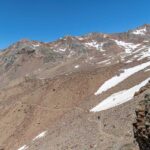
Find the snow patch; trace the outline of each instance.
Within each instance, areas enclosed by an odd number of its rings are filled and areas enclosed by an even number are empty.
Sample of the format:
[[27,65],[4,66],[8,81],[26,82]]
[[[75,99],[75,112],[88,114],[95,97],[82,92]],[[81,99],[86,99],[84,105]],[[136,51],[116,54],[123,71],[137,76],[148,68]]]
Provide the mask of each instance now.
[[24,145],[17,150],[24,150],[28,149],[28,146]]
[[82,37],[77,37],[79,36],[75,37],[79,40],[84,40],[84,38]]
[[147,33],[146,26],[145,28],[136,30],[132,32],[133,34],[138,35],[145,35],[146,31]]
[[59,51],[65,52],[66,50],[66,48],[60,48]]
[[89,60],[93,60],[95,58],[93,57],[89,57]]
[[150,70],[150,69],[147,69],[143,72],[149,72]]
[[35,48],[40,46],[40,44],[33,44],[31,45]]
[[147,48],[145,45],[133,52],[133,54],[140,52],[141,51],[142,51]]
[[127,43],[123,41],[114,40],[119,47],[124,48],[125,48],[125,52],[128,53],[130,53],[142,44]]
[[99,51],[103,52],[105,51],[103,48],[104,43],[100,43],[100,44],[96,41],[93,40],[90,42],[84,44],[89,47],[89,46],[97,49],[97,50],[101,50]]
[[99,44],[95,41],[94,40],[92,41],[84,44],[87,46],[93,47],[97,49],[99,48]]
[[77,69],[78,67],[79,69],[79,65],[77,65],[73,67]]
[[52,50],[58,53],[60,52],[64,52],[68,49],[66,48],[60,48],[58,49]]
[[47,131],[45,131],[41,133],[32,140],[34,141],[38,139],[42,138],[46,136]]
[[139,55],[141,55],[139,59],[137,60],[141,60],[145,58],[149,58],[150,56],[150,49],[149,47],[146,51],[142,51]]
[[150,66],[150,62],[146,62],[148,63],[144,63],[133,67],[128,69],[124,69],[124,72],[122,73],[118,76],[117,75],[108,80],[99,88],[95,94],[95,95],[99,95],[100,94],[103,92],[104,92],[120,83],[124,80],[126,79],[137,72],[138,72],[144,69],[149,66]]
[[100,46],[100,50],[101,52],[105,52],[106,50],[103,49],[103,47],[105,43],[101,43]]
[[129,63],[133,62],[133,60],[129,60],[124,63]]
[[145,80],[139,84],[127,90],[124,90],[117,93],[113,94],[107,98],[105,99],[100,103],[89,111],[93,112],[98,112],[100,111],[109,109],[117,106],[126,102],[130,100],[134,97],[135,92],[139,91],[139,89],[147,84],[150,79],[150,78],[149,78]]
[[110,59],[102,61],[101,61],[96,64],[101,64],[105,63],[105,64],[110,62]]
[[150,41],[145,40],[142,42],[148,43]]

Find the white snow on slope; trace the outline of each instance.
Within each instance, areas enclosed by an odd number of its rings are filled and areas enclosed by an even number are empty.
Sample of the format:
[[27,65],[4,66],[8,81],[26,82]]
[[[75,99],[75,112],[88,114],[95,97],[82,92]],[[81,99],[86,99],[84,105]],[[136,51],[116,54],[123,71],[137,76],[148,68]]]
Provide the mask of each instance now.
[[85,45],[96,48],[97,50],[99,48],[99,44],[95,41],[93,39],[93,41],[86,43],[85,44]]
[[129,63],[133,62],[133,60],[129,60],[124,63]]
[[140,46],[140,44],[128,43],[127,43],[123,41],[113,40],[117,43],[116,44],[122,48],[124,48],[126,53],[130,53],[135,49]]
[[77,36],[75,37],[79,40],[84,40],[84,38],[79,36]]
[[149,41],[148,40],[144,40],[143,42],[148,43]]
[[47,131],[44,131],[41,133],[32,140],[34,141],[38,139],[42,138],[46,136]]
[[101,52],[105,52],[106,50],[103,49],[104,43],[101,43],[100,46],[100,50]]
[[96,93],[95,91],[95,95],[98,95],[105,91],[106,91],[111,88],[122,82],[122,81],[126,79],[130,76],[136,73],[137,72],[138,72],[144,69],[149,66],[150,66],[150,62],[146,62],[146,63],[141,64],[128,69],[124,69],[124,72],[122,73],[118,76],[117,75],[106,81],[97,91]]
[[110,59],[102,61],[101,61],[96,64],[101,64],[105,63],[105,64],[111,61],[110,60]]
[[24,150],[28,149],[28,146],[24,145],[17,150]]
[[145,26],[145,28],[136,30],[132,32],[133,34],[140,35],[145,35],[146,31],[147,31],[146,28]]
[[139,54],[140,56],[141,57],[137,59],[140,60],[141,60],[145,58],[149,58],[150,56],[150,48],[146,49],[148,50],[143,51]]
[[89,46],[97,49],[97,50],[101,50],[99,51],[103,52],[105,51],[103,48],[104,43],[100,43],[100,44],[96,41],[93,40],[90,42],[84,44],[89,47]]
[[66,50],[66,48],[60,48],[59,51],[65,52]]
[[79,65],[77,65],[73,67],[76,69],[79,68]]
[[142,51],[146,49],[148,47],[144,45],[142,47],[134,51],[133,54],[136,54],[137,52],[137,54]]
[[33,44],[34,49],[35,48],[40,46],[40,44]]
[[143,72],[147,72],[150,71],[150,69],[148,69]]
[[139,89],[147,84],[150,79],[150,78],[149,78],[145,80],[139,84],[127,90],[124,90],[117,93],[113,94],[107,98],[105,99],[100,103],[89,111],[93,112],[98,112],[100,111],[109,109],[124,103],[132,99],[135,93],[135,92],[139,91]]
[[66,52],[67,48],[59,48],[57,49],[56,47],[56,49],[52,51],[60,53]]

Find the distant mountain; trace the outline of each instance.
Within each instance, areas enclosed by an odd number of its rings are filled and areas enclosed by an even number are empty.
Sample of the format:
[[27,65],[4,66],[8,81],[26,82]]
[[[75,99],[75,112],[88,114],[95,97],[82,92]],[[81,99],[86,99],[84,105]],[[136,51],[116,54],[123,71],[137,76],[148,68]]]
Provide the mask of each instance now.
[[150,92],[149,88],[135,95],[150,79],[150,25],[146,24],[135,29],[122,33],[105,34],[101,33],[92,33],[81,36],[66,36],[55,41],[46,43],[24,39],[13,44],[0,52],[0,134],[0,148],[8,150],[23,150],[27,149],[34,150],[61,150],[66,149],[78,150],[82,149],[105,150],[122,150],[137,149],[133,141],[132,123],[134,119],[134,110],[139,100],[145,93]]

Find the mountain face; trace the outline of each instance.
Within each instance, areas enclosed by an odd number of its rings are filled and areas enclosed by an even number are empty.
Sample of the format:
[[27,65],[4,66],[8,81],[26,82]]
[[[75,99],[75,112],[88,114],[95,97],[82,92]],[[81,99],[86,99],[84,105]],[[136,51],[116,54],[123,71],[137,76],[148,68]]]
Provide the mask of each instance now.
[[76,150],[84,149],[103,150],[121,150],[138,149],[137,145],[133,143],[133,136],[132,123],[134,119],[134,110],[143,95],[150,92],[149,87],[139,93],[138,92],[150,79],[150,25],[147,24],[127,32],[110,34],[92,33],[82,36],[67,36],[53,42],[47,43],[36,41],[32,41],[24,39],[12,45],[0,52],[0,142],[0,148],[6,150],[23,150],[27,149],[34,150],[65,150],[69,149]]

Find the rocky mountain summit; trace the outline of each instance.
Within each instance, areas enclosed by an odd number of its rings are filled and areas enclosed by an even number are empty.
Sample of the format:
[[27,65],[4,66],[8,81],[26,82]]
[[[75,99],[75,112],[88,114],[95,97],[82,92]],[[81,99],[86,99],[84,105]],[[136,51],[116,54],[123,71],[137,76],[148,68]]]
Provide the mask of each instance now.
[[18,41],[0,52],[0,143],[0,148],[7,150],[65,150],[69,149],[74,150],[86,149],[97,150],[137,150],[138,146],[133,143],[134,139],[133,127],[132,124],[135,118],[134,111],[138,103],[145,93],[149,93],[150,89],[144,87],[150,79],[150,25],[147,24],[135,29],[122,33],[105,34],[103,33],[92,33],[82,36],[66,36],[55,41],[46,43],[37,41],[33,41],[25,39]]

